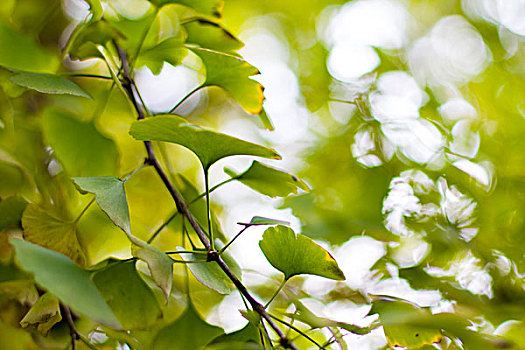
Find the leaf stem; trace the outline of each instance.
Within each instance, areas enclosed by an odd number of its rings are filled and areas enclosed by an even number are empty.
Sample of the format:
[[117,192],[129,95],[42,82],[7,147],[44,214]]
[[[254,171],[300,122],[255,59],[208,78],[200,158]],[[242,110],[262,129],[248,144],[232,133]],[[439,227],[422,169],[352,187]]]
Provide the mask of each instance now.
[[296,327],[289,323],[283,320],[282,320],[271,314],[269,314],[270,317],[278,322],[283,324],[292,329],[311,342],[321,349],[327,350],[326,349],[323,345],[322,345],[317,342],[305,333]]
[[132,71],[137,60],[140,54],[146,38],[159,12],[160,7],[155,7],[154,13],[151,21],[148,25],[143,34],[140,41],[134,56],[130,65],[130,70]]
[[96,198],[96,196],[93,196],[93,197],[90,201],[83,209],[77,217],[73,222],[73,224],[76,224],[84,214],[89,208],[95,200]]
[[69,327],[71,339],[72,350],[76,350],[76,340],[81,340],[89,349],[94,350],[98,350],[94,345],[90,343],[88,339],[87,339],[77,331],[73,321],[72,314],[68,306],[66,305],[61,303],[61,308],[63,311],[65,315],[66,321]]
[[279,286],[278,288],[270,299],[264,306],[265,310],[270,305],[282,289],[287,281],[289,279],[283,278],[283,280]]
[[169,251],[164,253],[169,255],[172,254],[182,254],[187,253],[196,254],[207,255],[207,252],[202,251],[188,250],[183,250],[179,251]]
[[219,255],[223,253],[240,235],[248,228],[252,226],[247,225],[236,234],[225,246],[218,251],[218,253]]
[[203,85],[199,85],[191,91],[184,97],[170,110],[169,110],[168,114],[171,114],[185,101],[196,92],[203,87]]
[[128,181],[130,177],[134,175],[135,173],[144,168],[147,164],[143,163],[143,164],[136,168],[132,171],[123,179],[122,180],[124,183]]
[[114,78],[110,77],[101,75],[93,74],[75,73],[64,73],[59,75],[62,75],[60,76],[72,77],[76,77],[95,78],[107,80],[111,80]]
[[213,236],[212,225],[210,207],[210,200],[209,179],[209,174],[208,169],[204,169],[205,174],[206,204],[207,213],[208,227],[208,232],[211,246],[210,248],[213,252],[214,248],[214,238]]

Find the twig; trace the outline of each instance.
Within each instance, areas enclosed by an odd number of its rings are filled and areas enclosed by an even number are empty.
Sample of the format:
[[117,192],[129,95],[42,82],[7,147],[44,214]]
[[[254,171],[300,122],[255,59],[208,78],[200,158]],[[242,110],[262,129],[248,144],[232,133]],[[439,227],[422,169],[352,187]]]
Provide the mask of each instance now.
[[[148,158],[148,163],[153,166],[159,176],[172,197],[179,212],[186,218],[208,252],[207,262],[215,261],[249,303],[254,311],[258,313],[268,324],[278,336],[280,345],[288,349],[299,350],[287,337],[266,311],[263,305],[258,302],[249,292],[219,255],[217,252],[212,250],[210,242],[206,235],[190,212],[188,206],[167,176],[160,164],[149,141],[144,141],[145,146]],[[126,54],[118,44],[114,42],[116,48],[123,67],[123,86],[136,111],[138,116],[138,120],[145,119],[145,114],[138,104],[133,91],[134,83],[130,73],[129,65]]]
[[98,350],[94,345],[90,343],[88,339],[87,339],[78,332],[75,327],[71,311],[67,305],[61,303],[60,305],[63,312],[64,312],[66,321],[69,327],[71,339],[72,350],[76,350],[76,340],[79,340],[83,342],[89,349],[94,350]]

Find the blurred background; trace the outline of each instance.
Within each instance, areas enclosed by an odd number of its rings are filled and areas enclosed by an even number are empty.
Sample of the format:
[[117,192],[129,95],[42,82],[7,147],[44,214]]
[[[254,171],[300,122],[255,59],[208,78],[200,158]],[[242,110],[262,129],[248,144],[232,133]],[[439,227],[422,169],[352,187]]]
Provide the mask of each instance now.
[[[475,322],[472,327],[488,334],[504,333],[513,319],[522,322],[525,314],[525,21],[525,0],[363,0],[347,1],[294,0],[224,1],[222,24],[245,44],[238,52],[262,73],[254,78],[265,86],[264,107],[276,130],[269,131],[218,88],[200,90],[181,105],[177,112],[192,121],[247,140],[271,146],[281,154],[284,160],[266,163],[295,174],[312,189],[280,200],[263,196],[239,183],[231,182],[213,193],[214,209],[222,231],[229,238],[239,230],[238,222],[247,222],[255,215],[290,221],[295,231],[304,233],[331,251],[348,279],[340,283],[316,277],[293,278],[283,295],[300,296],[303,303],[320,315],[364,326],[371,323],[366,295],[393,295],[433,309],[463,313]],[[97,114],[99,107],[94,101],[73,101],[73,97],[56,97],[53,102],[91,122],[115,142],[120,154],[116,175],[128,173],[144,160],[142,146],[126,134],[133,117],[119,92],[100,89],[100,82],[82,81],[83,86],[98,97],[107,96],[107,105]],[[1,6],[0,18],[15,22],[29,34],[34,29],[43,45],[64,44],[75,25],[86,17],[89,6],[81,0],[58,1],[64,15],[56,15],[50,1],[7,1]],[[205,79],[192,57],[175,67],[166,62],[158,73],[143,66],[134,73],[145,104],[153,112],[165,112]],[[173,211],[171,200],[149,168],[138,172],[127,185],[134,234],[145,239]],[[279,285],[280,275],[267,263],[258,246],[263,230],[253,229],[232,245],[232,253],[244,270],[244,282],[264,299]],[[94,263],[111,256],[128,257],[128,240],[94,207],[83,220],[90,261]],[[237,293],[223,298],[195,282],[196,302],[209,321],[233,332],[247,322],[236,310],[244,307]],[[164,150],[172,173],[183,173],[204,189],[197,158],[175,145]],[[113,0],[104,2],[107,11],[114,11],[132,21],[140,21],[150,10],[146,0]],[[386,340],[380,328],[365,336],[349,335],[344,338],[351,349],[386,349]],[[223,166],[242,171],[250,165],[251,158],[225,158],[211,169],[212,184],[228,179]],[[168,250],[179,242],[176,222],[158,237],[157,246]],[[99,61],[68,62],[72,70],[105,70]],[[19,187],[26,186],[23,177],[10,168],[11,180],[0,179],[3,195],[13,190],[12,179],[19,178]],[[56,161],[48,164],[54,175],[59,175],[67,165]],[[66,196],[75,197],[78,209],[86,202],[71,188]],[[21,145],[31,138],[30,134],[17,137]],[[29,110],[38,97],[33,95],[25,107]],[[49,58],[49,70],[57,69],[56,62]],[[167,20],[160,25],[168,31],[172,24]],[[86,232],[96,222],[99,232]],[[51,23],[44,20],[50,16],[59,16]],[[5,158],[1,167],[12,166]],[[525,347],[523,334],[517,340]]]

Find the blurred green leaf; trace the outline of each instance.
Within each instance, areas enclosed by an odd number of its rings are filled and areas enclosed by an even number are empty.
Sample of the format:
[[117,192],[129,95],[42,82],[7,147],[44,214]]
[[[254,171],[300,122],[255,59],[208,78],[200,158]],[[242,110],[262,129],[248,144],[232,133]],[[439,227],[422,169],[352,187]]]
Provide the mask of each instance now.
[[301,180],[291,174],[275,168],[268,166],[257,161],[253,161],[250,167],[242,173],[238,174],[233,170],[226,167],[224,169],[225,173],[251,188],[261,193],[271,197],[285,197],[291,194],[297,194],[300,189],[304,191],[310,191],[309,187]]
[[30,36],[17,31],[0,19],[0,53],[0,66],[4,66],[9,68],[35,72],[44,72],[51,73],[55,71],[59,63],[58,56],[48,51],[41,46]]
[[206,346],[206,350],[225,350],[229,349],[250,350],[262,350],[263,348],[260,341],[260,335],[258,329],[249,322],[246,326],[239,330],[231,333],[221,335],[214,339]]
[[15,280],[11,281],[0,282],[0,294],[10,299],[18,300],[22,305],[31,306],[38,300],[39,295],[35,285],[33,281],[29,280]]
[[31,326],[36,326],[38,330],[42,335],[46,336],[52,327],[62,319],[58,299],[53,295],[49,293],[44,293],[31,308],[29,311],[20,322],[20,325],[24,328]]
[[126,233],[131,234],[129,211],[126,196],[123,180],[113,177],[77,177],[72,179],[81,191],[92,193],[96,195],[96,201],[99,206],[108,216],[112,220],[114,224],[121,228]]
[[22,169],[17,165],[9,162],[5,162],[0,160],[0,196],[11,196],[16,194],[22,192],[27,182],[27,177]]
[[221,13],[224,1],[225,0],[148,0],[157,5],[162,6],[168,4],[180,4],[192,8],[199,13],[210,16],[221,17]]
[[55,217],[45,209],[35,204],[28,204],[24,212],[22,218],[23,235],[26,240],[65,255],[81,266],[85,265],[86,261],[85,252],[78,239],[76,222],[70,221]]
[[105,269],[95,272],[93,276],[93,280],[100,293],[124,328],[125,329],[144,329],[150,326],[158,320],[161,316],[161,310],[153,293],[146,283],[142,280],[137,271],[135,265],[135,261],[122,262],[118,261],[112,263]]
[[76,312],[83,314],[92,319],[98,322],[118,328],[120,324],[96,288],[91,278],[91,273],[80,268],[68,258],[61,254],[19,239],[12,238],[10,241],[15,248],[17,261],[23,269],[34,274],[35,280],[38,284],[56,296],[62,301],[67,304]]
[[221,328],[208,324],[199,316],[190,301],[187,309],[177,320],[160,330],[154,341],[153,346],[153,350],[163,350],[167,349],[174,350],[189,350],[187,349],[198,350],[203,349],[206,344],[224,331]]
[[103,14],[104,10],[101,3],[101,0],[86,0],[86,1],[90,6],[90,11],[93,15],[93,20],[96,21],[100,20]]
[[63,77],[55,75],[42,73],[35,73],[18,71],[11,77],[11,81],[18,85],[43,93],[52,94],[63,94],[91,98],[91,96],[75,83]]
[[216,86],[220,87],[232,95],[237,101],[248,113],[256,115],[261,114],[264,97],[263,93],[264,87],[260,84],[249,77],[260,74],[258,69],[251,65],[241,58],[220,52],[202,48],[192,48],[191,50],[199,56],[202,60],[206,69],[206,79],[202,86]]
[[55,152],[56,156],[70,176],[105,176],[117,173],[119,155],[114,141],[102,135],[97,129],[94,124],[78,120],[74,116],[67,112],[52,108],[48,108],[44,113],[43,122],[43,129],[45,138]]
[[0,231],[9,226],[16,223],[21,222],[23,212],[28,204],[26,200],[18,196],[13,196],[1,201],[0,202]]
[[77,28],[78,32],[71,36],[69,47],[69,53],[72,59],[85,60],[91,58],[103,58],[103,57],[97,47],[99,45],[104,47],[113,40],[125,38],[123,34],[111,25],[108,21],[102,20],[93,21],[85,26],[82,25]]
[[225,157],[235,155],[250,155],[268,158],[280,159],[280,156],[272,149],[245,141],[192,124],[180,117],[176,116],[156,116],[156,117],[134,122],[131,127],[130,134],[135,138],[139,140],[172,142],[181,145],[189,149],[196,154],[204,168],[207,169],[218,160]]
[[275,129],[273,124],[264,107],[259,114],[259,118],[261,121],[265,129],[270,131],[274,131]]
[[187,33],[187,43],[195,44],[201,47],[223,52],[235,54],[235,51],[243,47],[243,43],[220,24],[204,18],[198,17],[184,24],[184,27]]
[[275,227],[271,227],[266,230],[259,244],[264,254],[272,266],[284,273],[286,279],[301,274],[310,274],[325,277],[330,279],[341,280],[345,279],[344,273],[340,270],[334,258],[323,248],[307,237],[300,234],[295,234],[293,230],[284,226],[280,225]]

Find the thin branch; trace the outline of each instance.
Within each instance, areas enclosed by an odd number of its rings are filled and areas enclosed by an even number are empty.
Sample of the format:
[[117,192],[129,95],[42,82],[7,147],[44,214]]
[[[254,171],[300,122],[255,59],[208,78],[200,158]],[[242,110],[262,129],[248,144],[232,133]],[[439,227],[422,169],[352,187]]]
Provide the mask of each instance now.
[[204,86],[200,85],[199,85],[191,91],[174,106],[168,113],[168,114],[172,114],[179,106],[196,92]]
[[64,304],[60,303],[61,307],[65,315],[66,321],[69,327],[70,333],[71,338],[72,350],[76,350],[76,340],[81,340],[86,346],[92,350],[98,350],[94,345],[90,343],[88,339],[87,339],[77,331],[73,321],[72,314],[68,306]]
[[[206,235],[189,210],[188,206],[169,179],[159,162],[149,141],[144,141],[145,146],[148,158],[148,163],[152,165],[172,197],[178,210],[188,221],[207,251],[208,251],[208,261],[215,261],[240,292],[242,293],[252,307],[268,324],[278,336],[280,345],[288,349],[299,350],[287,337],[266,311],[263,305],[258,302],[249,292],[224,261],[216,252],[211,250],[211,244]],[[138,104],[133,93],[133,89],[134,83],[130,75],[129,65],[126,54],[115,41],[115,45],[123,67],[123,76],[124,82],[123,86],[136,111],[138,116],[138,120],[145,119],[145,114]]]

